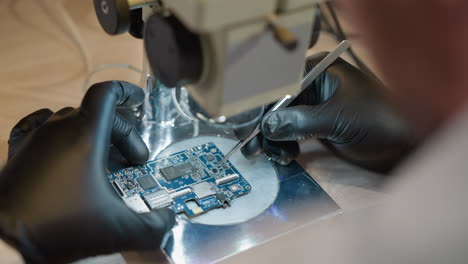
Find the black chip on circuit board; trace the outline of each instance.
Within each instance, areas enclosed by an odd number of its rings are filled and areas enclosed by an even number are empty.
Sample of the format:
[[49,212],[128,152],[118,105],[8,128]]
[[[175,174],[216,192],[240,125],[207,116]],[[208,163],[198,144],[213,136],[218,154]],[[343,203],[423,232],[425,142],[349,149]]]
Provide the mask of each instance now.
[[147,190],[158,186],[158,184],[154,178],[151,176],[149,175],[138,178],[137,180],[141,187],[145,190]]
[[181,165],[170,166],[160,169],[160,173],[163,175],[166,180],[170,181],[177,178],[187,175],[196,171],[196,168],[189,162],[185,162],[187,163],[179,164]]

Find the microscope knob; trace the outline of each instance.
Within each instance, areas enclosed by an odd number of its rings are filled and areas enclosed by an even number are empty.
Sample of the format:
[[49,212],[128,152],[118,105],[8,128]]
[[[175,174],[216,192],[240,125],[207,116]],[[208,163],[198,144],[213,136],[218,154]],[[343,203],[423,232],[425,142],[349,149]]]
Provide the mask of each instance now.
[[127,0],[94,0],[94,5],[96,14],[100,23],[102,27],[108,34],[113,35],[122,34],[128,32],[130,27],[130,8]]
[[203,61],[201,43],[199,37],[195,34],[187,29],[175,16],[164,17],[159,14],[154,14],[148,20],[145,25],[145,35],[144,39],[146,52],[148,59],[154,75],[158,78],[161,83],[168,87],[174,87],[188,83],[196,82],[201,77],[203,66]]

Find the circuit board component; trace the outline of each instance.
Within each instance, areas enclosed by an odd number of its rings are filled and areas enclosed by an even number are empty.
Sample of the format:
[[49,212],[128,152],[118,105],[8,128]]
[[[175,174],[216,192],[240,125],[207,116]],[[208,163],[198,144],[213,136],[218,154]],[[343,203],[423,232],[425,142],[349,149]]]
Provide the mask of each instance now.
[[216,194],[216,193],[212,188],[208,182],[203,182],[196,184],[191,187],[196,196],[200,199],[202,199]]
[[157,186],[159,186],[155,179],[150,175],[147,175],[139,178],[137,178],[137,181],[139,184],[143,189],[144,190],[148,190],[153,188]]
[[143,213],[148,212],[150,211],[148,207],[145,203],[141,198],[141,197],[137,195],[133,195],[135,196],[123,198],[124,201],[128,207],[139,213]]
[[166,189],[162,189],[157,191],[143,195],[144,199],[151,209],[156,209],[166,207],[173,204],[174,202],[171,196],[167,191]]
[[161,174],[164,176],[166,180],[170,181],[177,178],[181,177],[185,175],[188,175],[196,171],[196,168],[189,162],[187,162],[182,164],[174,166],[170,166],[160,169]]
[[229,161],[219,167],[218,164],[224,156],[214,143],[208,143],[203,145],[195,147],[176,153],[164,158],[149,162],[141,166],[128,168],[109,172],[107,176],[116,191],[124,200],[129,207],[138,212],[146,212],[150,210],[167,207],[178,213],[183,213],[190,217],[202,214],[212,209],[229,207],[233,200],[250,192],[251,186],[234,166]]

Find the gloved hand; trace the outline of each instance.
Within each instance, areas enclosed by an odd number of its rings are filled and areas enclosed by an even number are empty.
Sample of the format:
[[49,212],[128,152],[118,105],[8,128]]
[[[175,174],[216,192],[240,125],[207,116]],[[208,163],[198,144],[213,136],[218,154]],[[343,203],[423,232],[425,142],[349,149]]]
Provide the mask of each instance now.
[[13,128],[10,141],[9,160],[0,175],[0,236],[18,249],[29,263],[62,263],[90,256],[126,250],[147,249],[158,248],[165,234],[174,224],[174,213],[168,209],[162,209],[143,214],[139,214],[129,209],[115,192],[105,176],[111,140],[129,162],[136,164],[145,162],[148,157],[148,151],[145,144],[133,128],[123,119],[115,114],[116,105],[130,107],[134,107],[142,103],[144,95],[141,89],[129,83],[115,81],[97,84],[90,88],[82,101],[80,108],[65,108],[55,113],[46,109],[40,110],[24,118]]
[[[374,171],[385,172],[391,169],[411,150],[415,143],[410,134],[404,122],[385,100],[382,94],[381,83],[365,74],[350,64],[340,58],[336,61],[309,86],[303,92],[287,109],[276,111],[264,117],[261,123],[262,134],[244,147],[242,151],[247,158],[259,153],[261,149],[276,162],[286,165],[299,154],[299,147],[297,141],[313,138],[319,139],[337,155],[357,165]],[[306,63],[306,74],[328,54],[320,53],[309,58]],[[247,133],[239,132],[240,137]]]

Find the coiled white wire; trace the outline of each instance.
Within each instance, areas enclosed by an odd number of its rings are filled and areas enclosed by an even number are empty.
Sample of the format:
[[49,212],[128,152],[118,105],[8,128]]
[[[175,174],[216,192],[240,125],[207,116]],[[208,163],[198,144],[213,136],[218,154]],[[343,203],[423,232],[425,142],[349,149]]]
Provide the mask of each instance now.
[[[123,63],[113,63],[105,64],[92,68],[93,66],[89,50],[76,24],[66,8],[64,7],[63,2],[66,0],[40,0],[44,6],[45,14],[50,17],[52,21],[66,33],[80,53],[85,68],[86,76],[82,85],[82,90],[85,92],[88,88],[90,80],[96,73],[113,68],[121,68],[130,70],[137,73],[144,74],[143,70],[131,65]],[[54,16],[54,15],[58,16],[58,21]]]

